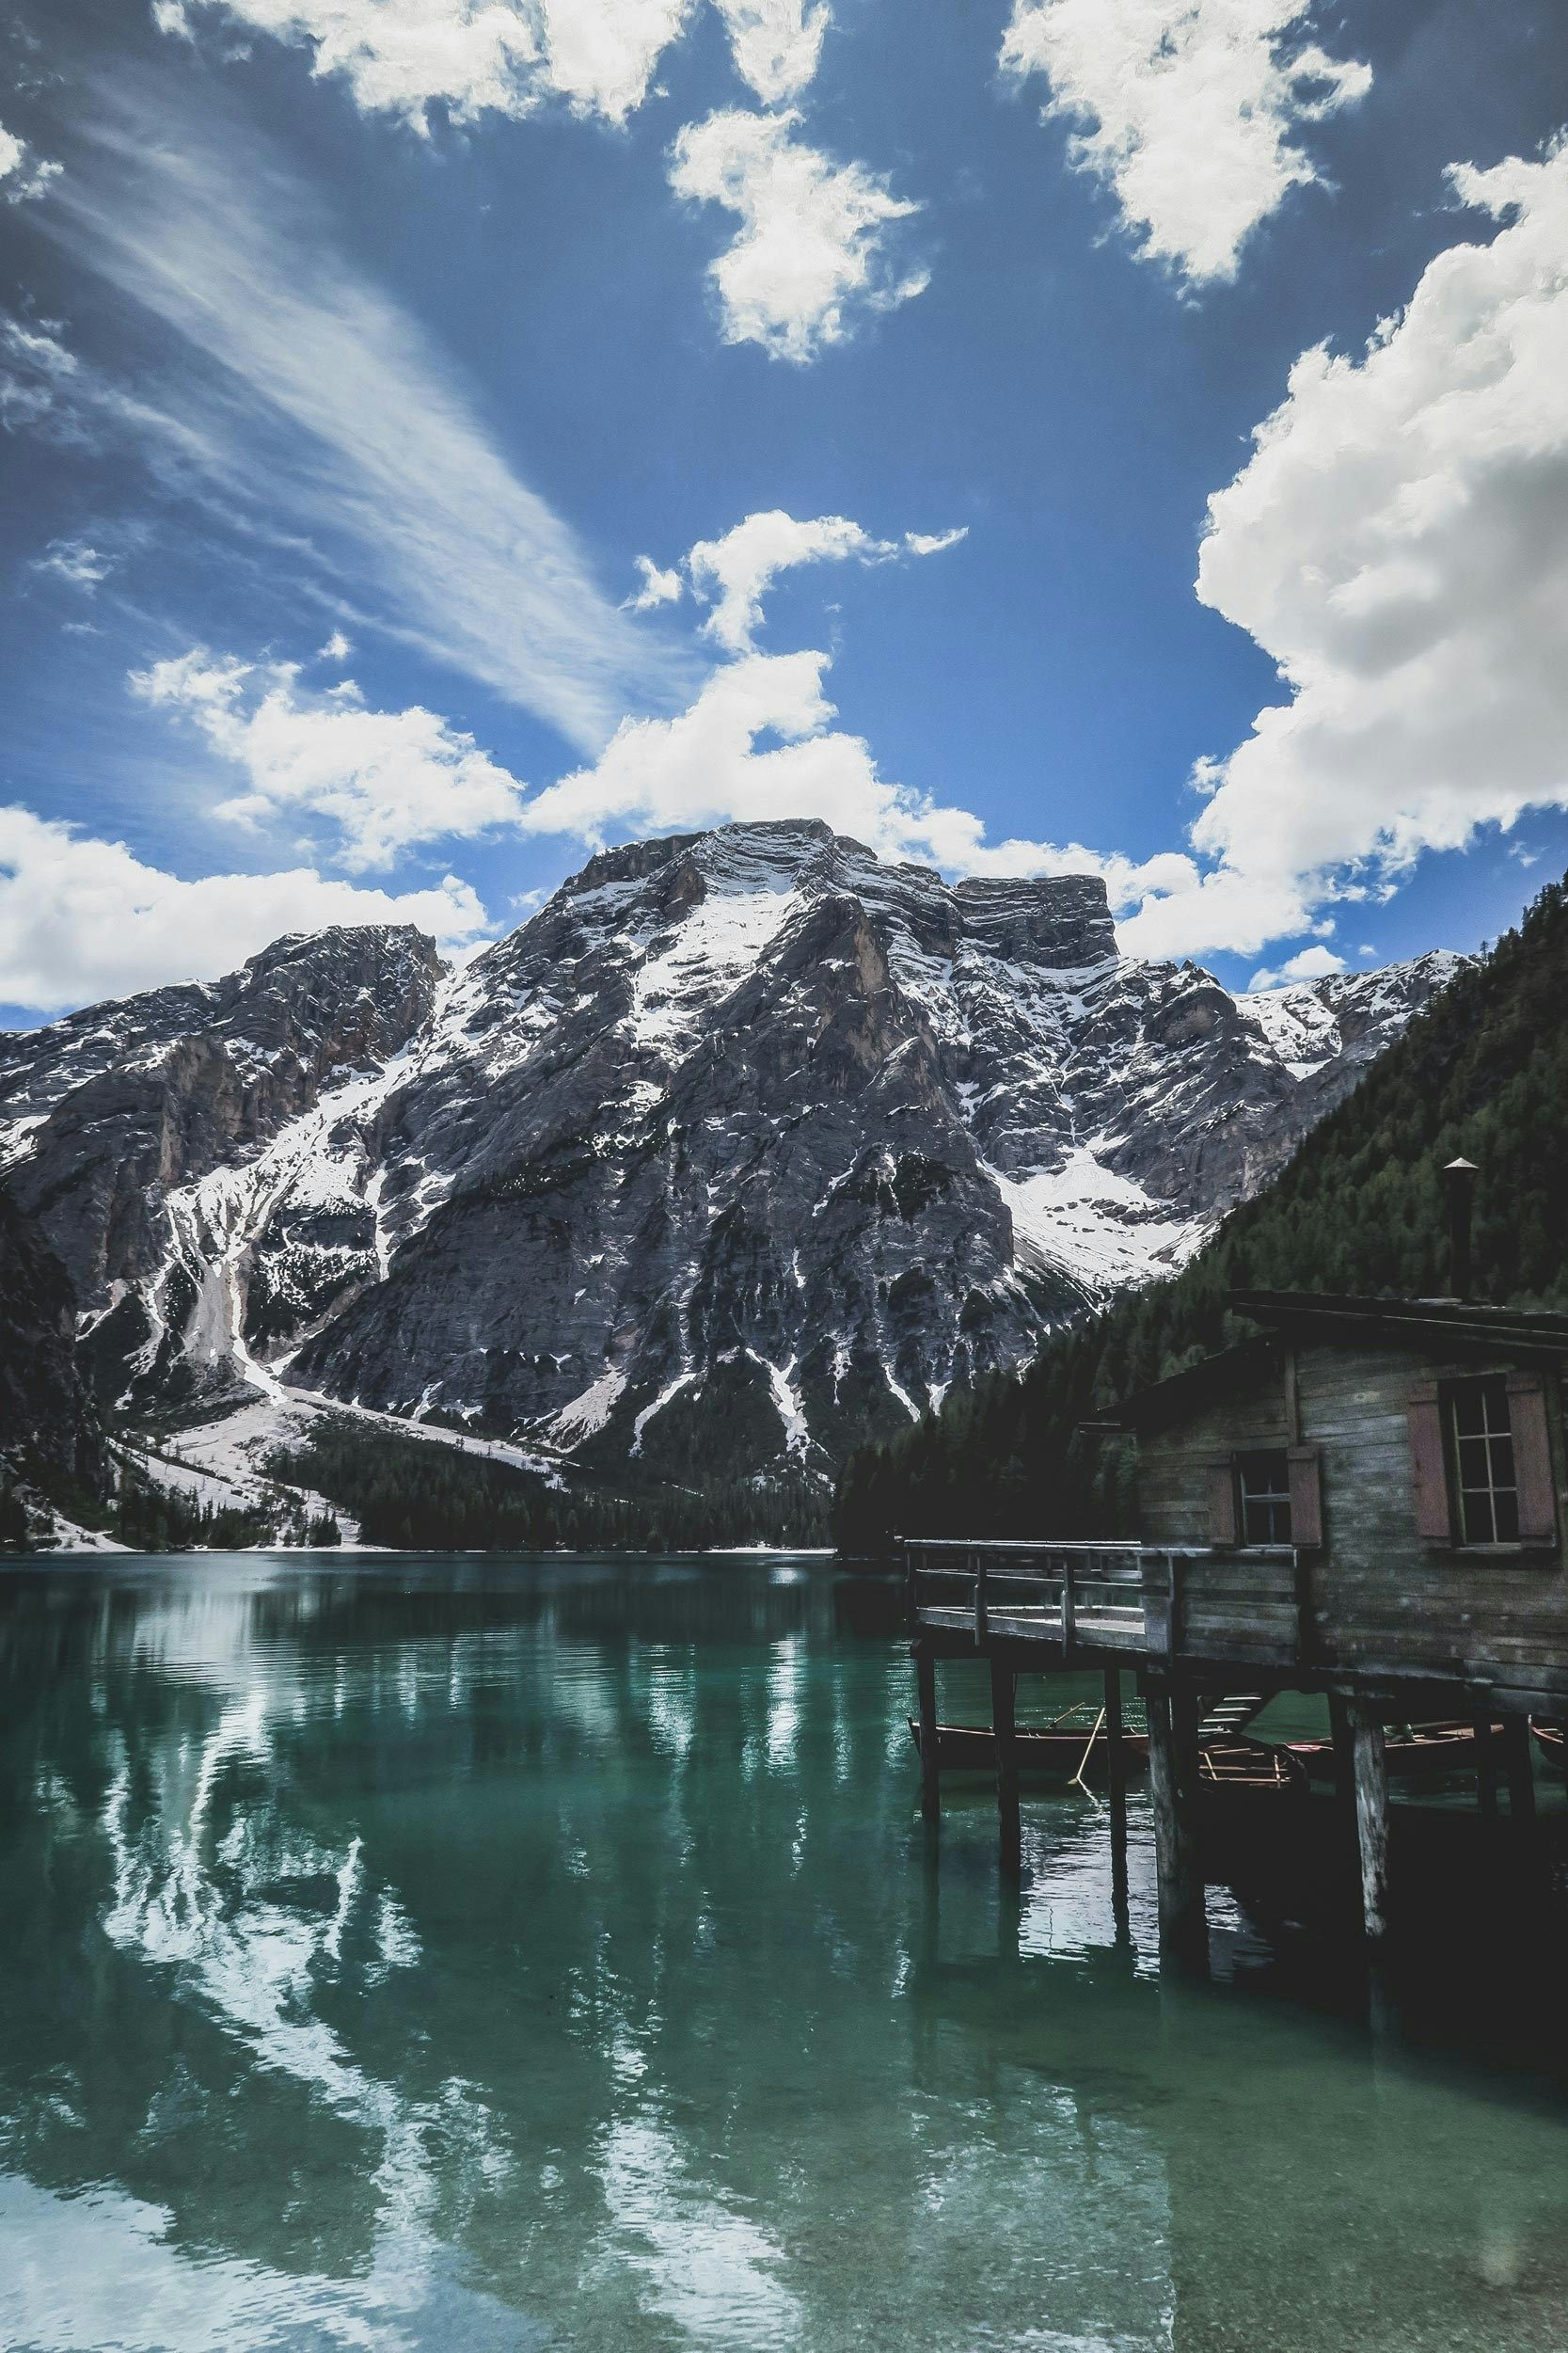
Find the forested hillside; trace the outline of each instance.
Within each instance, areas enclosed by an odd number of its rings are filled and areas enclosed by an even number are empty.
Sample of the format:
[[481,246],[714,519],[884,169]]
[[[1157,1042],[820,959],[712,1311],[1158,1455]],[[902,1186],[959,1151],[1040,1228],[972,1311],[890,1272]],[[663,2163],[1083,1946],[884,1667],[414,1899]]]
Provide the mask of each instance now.
[[852,1455],[838,1485],[834,1532],[845,1551],[877,1552],[899,1528],[928,1533],[1103,1534],[1135,1533],[1136,1491],[1127,1447],[1083,1435],[1078,1426],[1126,1396],[1250,1330],[1224,1304],[1230,1290],[1248,1287],[1371,1294],[1435,1294],[1448,1287],[1440,1168],[1460,1153],[1481,1168],[1473,1244],[1476,1296],[1513,1304],[1568,1308],[1568,888],[1551,884],[1487,958],[1463,970],[1375,1065],[1351,1098],[1314,1130],[1273,1186],[1230,1216],[1210,1245],[1176,1279],[1120,1299],[1096,1318],[1054,1338],[1022,1377],[987,1381],[887,1445]]

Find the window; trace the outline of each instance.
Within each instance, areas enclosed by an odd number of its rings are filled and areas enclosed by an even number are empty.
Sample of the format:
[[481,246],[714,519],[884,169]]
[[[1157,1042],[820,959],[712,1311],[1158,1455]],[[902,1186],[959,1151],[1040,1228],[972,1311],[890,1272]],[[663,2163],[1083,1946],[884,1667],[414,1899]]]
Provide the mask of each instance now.
[[1519,1495],[1507,1381],[1499,1375],[1446,1384],[1444,1395],[1446,1432],[1458,1511],[1460,1542],[1467,1547],[1518,1543],[1520,1536]]
[[1236,1471],[1240,1504],[1241,1540],[1244,1545],[1289,1545],[1291,1541],[1291,1500],[1289,1458],[1285,1448],[1243,1454],[1237,1457]]

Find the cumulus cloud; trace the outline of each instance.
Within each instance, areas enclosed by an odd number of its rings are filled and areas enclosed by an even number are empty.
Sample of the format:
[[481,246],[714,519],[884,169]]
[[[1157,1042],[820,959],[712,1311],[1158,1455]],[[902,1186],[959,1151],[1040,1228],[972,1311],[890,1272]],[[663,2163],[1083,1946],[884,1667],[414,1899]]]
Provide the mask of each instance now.
[[87,836],[72,826],[12,806],[0,808],[0,1001],[44,1014],[174,980],[217,978],[286,931],[340,924],[416,923],[451,950],[469,944],[491,928],[472,886],[449,874],[437,887],[394,895],[324,877],[311,867],[268,874],[221,874],[187,881],[141,862],[124,843]]
[[552,723],[578,753],[596,750],[628,705],[678,701],[687,668],[616,609],[599,587],[573,531],[521,478],[474,413],[448,360],[385,294],[338,255],[312,202],[269,147],[231,123],[198,124],[173,113],[156,87],[126,74],[113,91],[100,87],[84,153],[46,215],[53,233],[166,329],[172,348],[154,410],[93,393],[59,341],[24,328],[11,364],[18,420],[58,431],[94,398],[97,421],[177,448],[184,482],[205,480],[230,528],[237,516],[272,538],[291,538],[295,559],[340,605],[346,581],[369,616]]
[[552,97],[577,112],[620,124],[645,98],[657,62],[690,13],[690,0],[154,0],[154,20],[165,32],[193,38],[199,19],[209,16],[311,50],[314,74],[342,76],[360,111],[394,113],[425,133],[431,105],[439,103],[455,121],[471,121],[486,112],[520,118]]
[[1193,282],[1232,278],[1245,240],[1296,186],[1318,181],[1320,174],[1295,135],[1367,92],[1372,78],[1366,64],[1333,57],[1307,34],[1311,0],[1016,0],[1000,56],[1004,71],[1016,77],[1045,76],[1052,91],[1046,113],[1073,122],[1072,159],[1108,183],[1141,251]]
[[41,196],[51,181],[59,175],[62,167],[58,164],[37,157],[26,142],[0,124],[0,200],[15,203],[33,199]]
[[893,195],[885,178],[854,162],[842,166],[795,136],[800,119],[794,109],[764,115],[731,109],[682,129],[672,149],[670,181],[676,194],[693,202],[716,202],[738,216],[741,226],[733,243],[710,267],[727,342],[756,342],[771,356],[803,364],[849,335],[857,313],[888,310],[924,292],[929,272],[897,269],[889,251],[889,231],[921,208]]
[[623,610],[645,612],[663,605],[678,602],[684,594],[684,584],[679,569],[661,570],[646,554],[635,557],[635,564],[641,580],[641,587],[624,602]]
[[58,539],[50,543],[44,554],[32,562],[30,569],[53,577],[91,596],[114,569],[114,561],[85,539],[79,537]]
[[1307,928],[1310,910],[1337,898],[1386,896],[1425,850],[1464,848],[1484,823],[1509,829],[1527,808],[1568,805],[1568,146],[1540,157],[1450,172],[1458,198],[1503,224],[1488,242],[1456,243],[1428,265],[1403,315],[1385,323],[1358,358],[1312,349],[1294,364],[1284,402],[1258,430],[1250,461],[1211,501],[1196,585],[1201,600],[1250,633],[1278,664],[1291,699],[1259,711],[1248,740],[1198,773],[1207,799],[1191,835],[1210,871],[1176,903],[1148,910],[1148,936],[1247,951]]
[[826,5],[807,5],[807,0],[715,0],[728,30],[736,71],[765,104],[776,105],[800,95],[815,77],[832,13]]
[[830,658],[818,650],[777,656],[749,653],[715,671],[689,709],[675,718],[625,721],[598,761],[532,796],[520,819],[529,832],[568,834],[594,846],[615,836],[786,817],[818,817],[888,858],[924,861],[958,874],[1102,873],[1117,905],[1162,886],[1186,860],[1157,859],[1143,866],[1124,859],[1103,859],[1079,845],[1059,847],[1019,838],[988,844],[980,817],[880,777],[867,742],[832,725],[836,713],[821,684]]
[[[490,113],[519,119],[554,101],[578,115],[621,125],[647,99],[659,60],[694,15],[693,0],[153,0],[153,20],[164,32],[193,40],[202,20],[213,19],[309,50],[313,74],[341,77],[361,112],[395,114],[427,135],[431,106],[439,105],[458,123]],[[799,94],[814,78],[831,12],[819,0],[714,0],[725,25],[737,72],[765,103],[777,104]]]
[[1343,959],[1321,944],[1310,946],[1283,962],[1277,969],[1259,969],[1253,976],[1249,986],[1255,991],[1264,991],[1331,977],[1343,973],[1346,968]]
[[[879,540],[847,517],[830,516],[801,520],[780,509],[753,513],[718,539],[699,542],[689,551],[685,564],[695,595],[713,608],[703,628],[731,654],[750,651],[762,618],[763,596],[780,572],[810,563],[855,559],[863,563],[887,563],[905,553],[920,556],[944,551],[966,536],[967,526],[938,534],[907,533],[899,540]],[[659,576],[678,582],[678,573]]]
[[221,756],[244,771],[249,788],[215,805],[217,818],[258,826],[296,809],[329,822],[340,836],[336,862],[355,871],[384,870],[415,845],[455,836],[470,837],[519,819],[523,788],[479,748],[471,737],[419,705],[389,713],[368,708],[352,680],[341,683],[325,699],[304,692],[294,664],[254,665],[198,649],[131,675],[132,689],[142,700],[185,715]]

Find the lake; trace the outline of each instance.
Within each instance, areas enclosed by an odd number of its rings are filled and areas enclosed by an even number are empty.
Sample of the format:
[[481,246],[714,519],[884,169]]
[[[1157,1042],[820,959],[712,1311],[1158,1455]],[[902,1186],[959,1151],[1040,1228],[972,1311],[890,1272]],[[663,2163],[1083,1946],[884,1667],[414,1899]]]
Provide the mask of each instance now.
[[819,1562],[248,1556],[24,1563],[0,1573],[0,2343],[25,2348],[205,2347],[919,2348],[919,2353],[1542,2353],[1568,2343],[1568,1974],[1559,1899],[1434,1861],[1421,1886],[1424,1965],[1369,2005],[1354,1941],[1293,1897],[1275,1853],[1211,1889],[1214,1981],[1161,1979],[1147,1799],[1132,1786],[1126,1901],[1116,1900],[1103,1803],[1085,1792],[1024,1793],[1025,1884],[1003,1886],[990,1793],[956,1787],[932,1857],[906,1723],[913,1690],[893,1588]]

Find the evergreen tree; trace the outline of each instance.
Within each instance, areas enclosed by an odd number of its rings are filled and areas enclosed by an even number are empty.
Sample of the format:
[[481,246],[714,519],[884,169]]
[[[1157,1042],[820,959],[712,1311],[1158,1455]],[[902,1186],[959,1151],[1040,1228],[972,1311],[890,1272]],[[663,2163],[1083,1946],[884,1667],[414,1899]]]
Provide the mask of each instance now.
[[847,1553],[885,1551],[897,1533],[990,1534],[1135,1534],[1138,1519],[1132,1448],[1082,1429],[1131,1393],[1240,1340],[1252,1328],[1226,1306],[1233,1289],[1430,1296],[1449,1286],[1441,1168],[1462,1154],[1481,1169],[1472,1243],[1476,1296],[1524,1307],[1568,1309],[1568,888],[1551,884],[1483,962],[1463,969],[1373,1066],[1353,1095],[1312,1132],[1273,1186],[1228,1217],[1211,1242],[1178,1277],[1119,1299],[1095,1318],[1053,1338],[1022,1376],[987,1381],[886,1447],[865,1448],[847,1461],[834,1500],[834,1538]]

